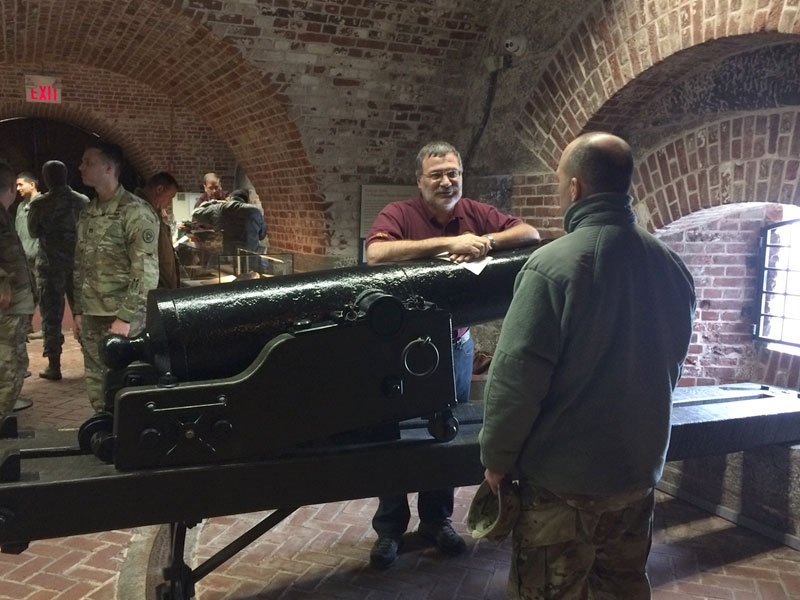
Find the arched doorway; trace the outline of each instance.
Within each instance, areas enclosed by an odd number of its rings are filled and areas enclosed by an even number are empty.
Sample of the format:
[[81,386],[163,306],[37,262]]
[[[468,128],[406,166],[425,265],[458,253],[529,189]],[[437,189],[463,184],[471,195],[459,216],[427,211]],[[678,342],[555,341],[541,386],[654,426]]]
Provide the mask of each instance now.
[[[74,189],[91,197],[92,189],[83,185],[78,169],[82,154],[87,145],[101,138],[97,134],[63,122],[50,119],[20,117],[3,120],[0,124],[0,139],[4,140],[3,152],[6,154],[5,158],[16,172],[27,171],[34,173],[38,178],[41,174],[41,167],[47,160],[59,160],[67,166],[69,175],[69,185]],[[120,179],[126,189],[132,190],[141,184],[141,176],[127,161],[123,167]],[[45,182],[40,182],[39,191],[46,191]]]

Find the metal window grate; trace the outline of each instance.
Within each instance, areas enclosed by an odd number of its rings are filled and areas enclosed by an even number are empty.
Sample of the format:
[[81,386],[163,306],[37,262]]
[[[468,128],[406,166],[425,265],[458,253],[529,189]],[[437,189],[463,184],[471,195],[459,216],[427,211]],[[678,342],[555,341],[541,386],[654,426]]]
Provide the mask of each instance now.
[[756,337],[763,340],[800,347],[800,218],[773,224],[763,228],[761,238],[761,264],[759,316],[756,328]]

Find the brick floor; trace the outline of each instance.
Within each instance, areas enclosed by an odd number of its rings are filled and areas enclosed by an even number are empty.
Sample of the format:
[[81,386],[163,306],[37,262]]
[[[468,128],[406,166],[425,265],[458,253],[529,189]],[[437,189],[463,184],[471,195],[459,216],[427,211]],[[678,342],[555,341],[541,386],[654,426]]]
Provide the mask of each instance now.
[[[197,584],[199,600],[314,599],[415,600],[499,600],[503,596],[510,555],[509,541],[499,545],[469,541],[467,554],[456,558],[444,558],[411,533],[407,535],[404,550],[394,568],[380,573],[368,567],[368,551],[375,537],[369,523],[377,501],[369,499],[304,507]],[[775,600],[800,598],[800,553],[663,494],[659,493],[653,549],[648,566],[656,600]],[[35,542],[22,555],[0,555],[0,600],[151,600],[155,595],[144,587],[147,556],[134,556],[147,550],[142,530],[125,530]],[[68,337],[63,358],[64,381],[50,382],[36,377],[43,365],[40,340],[28,344],[33,375],[25,383],[22,396],[35,402],[32,407],[18,413],[21,428],[76,428],[92,413],[83,391],[81,354],[76,342]],[[204,520],[193,533],[187,554],[195,566],[263,518],[266,512]],[[466,511],[475,487],[457,489],[454,524],[463,533]],[[140,587],[124,586],[120,581],[127,575],[137,579],[141,571]]]

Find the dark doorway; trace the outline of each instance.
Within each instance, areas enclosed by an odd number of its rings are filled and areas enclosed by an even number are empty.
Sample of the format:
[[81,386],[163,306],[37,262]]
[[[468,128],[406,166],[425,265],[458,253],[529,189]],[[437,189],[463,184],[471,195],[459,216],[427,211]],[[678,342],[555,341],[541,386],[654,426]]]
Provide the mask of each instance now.
[[[60,121],[40,118],[12,118],[0,122],[0,157],[6,160],[16,172],[29,171],[40,177],[42,165],[49,160],[59,160],[66,165],[69,173],[69,185],[74,189],[89,196],[93,196],[93,190],[82,183],[78,169],[82,154],[88,143],[102,139],[98,135]],[[127,162],[123,167],[120,179],[123,186],[132,191],[140,184],[140,176]],[[44,182],[40,182],[39,191],[47,191]]]

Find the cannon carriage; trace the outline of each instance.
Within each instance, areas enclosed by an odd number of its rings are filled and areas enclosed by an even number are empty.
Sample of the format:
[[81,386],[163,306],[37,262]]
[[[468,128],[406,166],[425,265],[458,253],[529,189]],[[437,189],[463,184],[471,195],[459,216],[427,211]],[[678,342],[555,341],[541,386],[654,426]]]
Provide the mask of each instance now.
[[[149,294],[146,333],[137,339],[107,338],[103,352],[110,368],[106,391],[107,413],[88,420],[77,435],[74,431],[17,431],[13,416],[0,426],[0,548],[4,552],[23,552],[31,540],[164,523],[171,524],[172,554],[160,595],[165,600],[192,598],[194,583],[302,505],[478,483],[483,479],[477,442],[482,410],[480,403],[455,404],[451,343],[452,329],[504,316],[511,298],[514,281],[531,250],[498,253],[479,276],[447,261],[433,260],[370,268],[361,267]],[[675,393],[669,460],[800,440],[800,417],[796,392],[754,384],[681,388]],[[183,560],[185,530],[205,518],[275,508],[265,520],[193,571]]]

